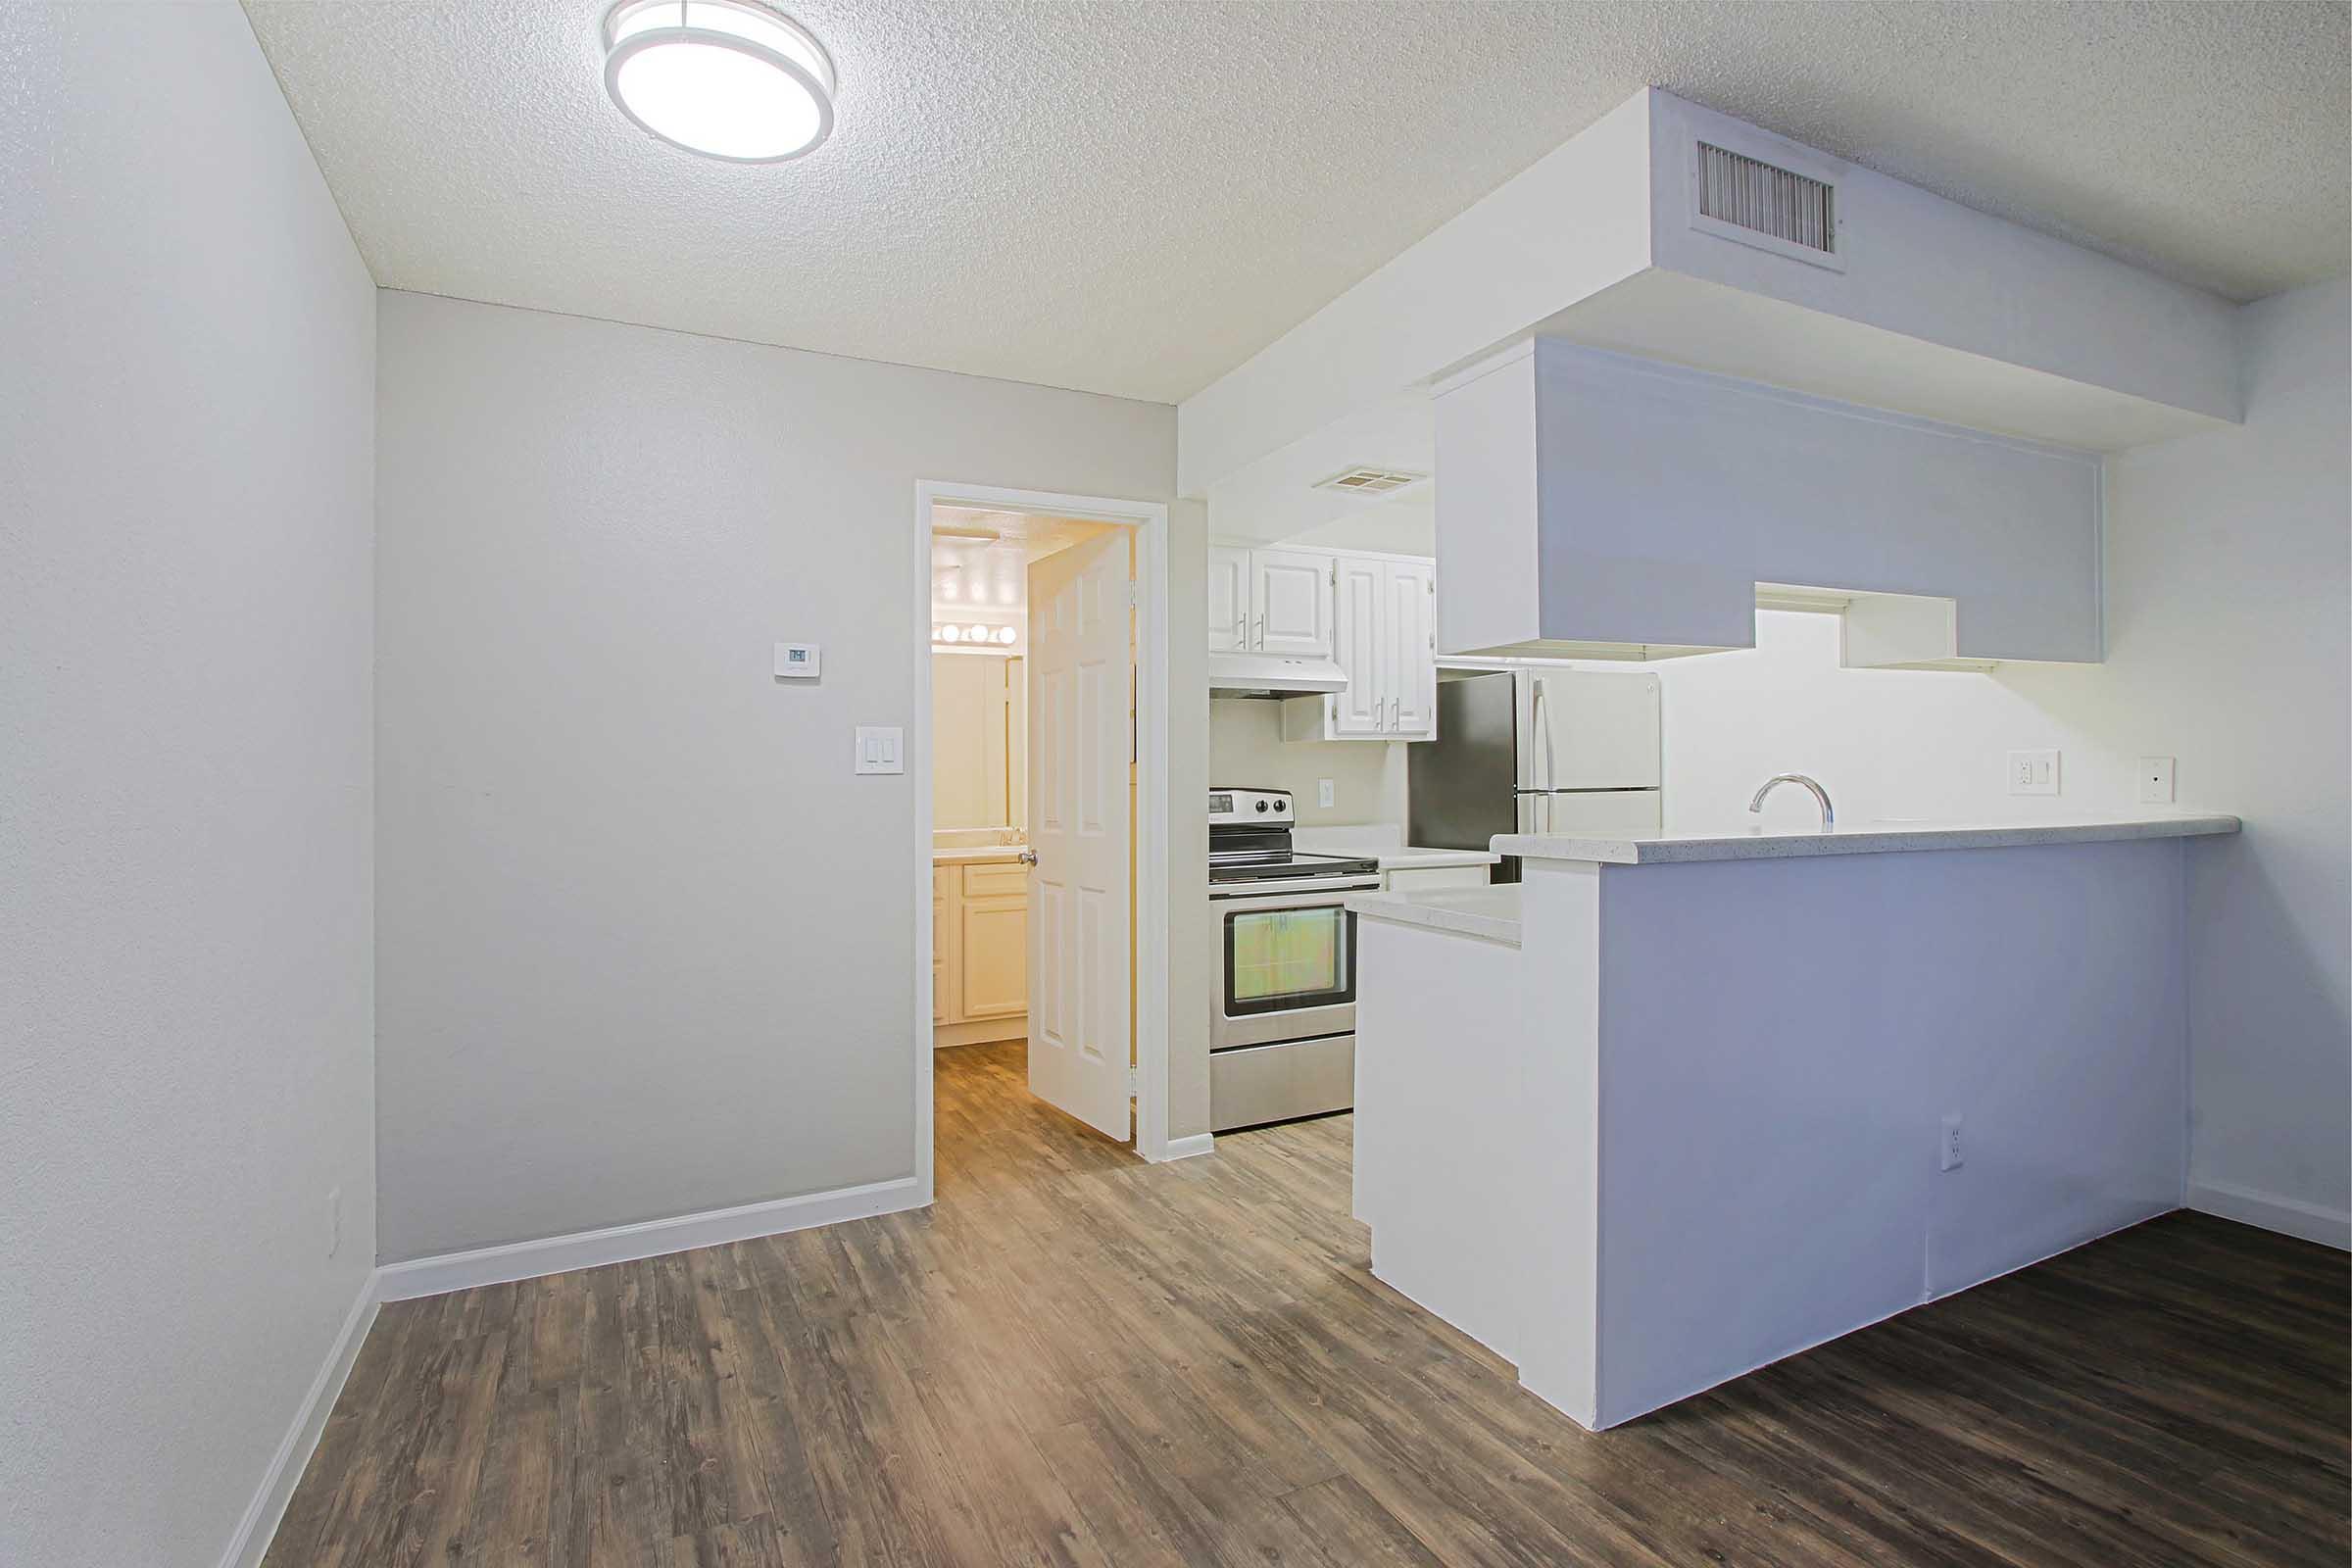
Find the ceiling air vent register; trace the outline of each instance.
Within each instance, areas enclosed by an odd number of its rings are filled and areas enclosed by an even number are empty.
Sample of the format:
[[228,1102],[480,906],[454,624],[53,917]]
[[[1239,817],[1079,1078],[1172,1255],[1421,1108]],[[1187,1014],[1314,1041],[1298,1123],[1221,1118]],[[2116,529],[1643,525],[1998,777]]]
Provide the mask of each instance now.
[[1843,271],[1834,183],[1702,141],[1695,144],[1692,188],[1692,223],[1695,228],[1817,266]]
[[1357,466],[1317,481],[1314,487],[1355,494],[1387,494],[1418,482],[1430,476],[1423,472],[1372,466]]

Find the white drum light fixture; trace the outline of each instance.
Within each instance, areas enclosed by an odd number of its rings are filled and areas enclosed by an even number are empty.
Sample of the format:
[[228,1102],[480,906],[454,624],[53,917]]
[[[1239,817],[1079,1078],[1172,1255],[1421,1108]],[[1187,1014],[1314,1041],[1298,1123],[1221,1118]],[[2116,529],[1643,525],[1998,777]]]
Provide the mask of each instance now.
[[634,123],[666,143],[710,157],[748,164],[780,162],[804,155],[822,143],[832,130],[836,81],[831,59],[812,34],[793,20],[753,0],[622,0],[606,16],[606,86],[616,105]]

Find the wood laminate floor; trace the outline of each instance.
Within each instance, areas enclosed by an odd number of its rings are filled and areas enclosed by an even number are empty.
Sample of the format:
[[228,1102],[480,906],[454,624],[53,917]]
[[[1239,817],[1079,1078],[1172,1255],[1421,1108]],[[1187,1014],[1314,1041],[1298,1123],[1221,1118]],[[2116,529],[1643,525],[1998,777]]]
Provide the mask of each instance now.
[[1370,1278],[1365,1232],[1348,1218],[1350,1126],[1346,1116],[1219,1138],[1215,1156],[1152,1168],[1027,1097],[1019,1043],[938,1054],[938,1203],[921,1211],[384,1307],[268,1556],[269,1568],[442,1563],[705,1568],[812,1564],[1417,1565],[1440,1564],[2346,1564],[2348,1273],[2343,1255],[2212,1218],[2176,1214],[1873,1328],[1617,1430],[1590,1435],[1517,1388],[1506,1366]]

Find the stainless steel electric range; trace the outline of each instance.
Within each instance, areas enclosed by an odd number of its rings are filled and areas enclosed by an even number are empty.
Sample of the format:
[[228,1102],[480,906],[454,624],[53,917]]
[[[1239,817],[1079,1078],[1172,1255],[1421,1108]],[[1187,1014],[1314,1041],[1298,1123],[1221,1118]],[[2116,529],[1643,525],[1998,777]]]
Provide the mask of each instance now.
[[1288,791],[1214,787],[1209,794],[1208,919],[1220,957],[1211,1018],[1210,1124],[1217,1132],[1348,1109],[1352,1102],[1354,1049],[1355,917],[1343,906],[1348,896],[1380,888],[1377,860],[1298,852],[1293,842],[1294,801]]

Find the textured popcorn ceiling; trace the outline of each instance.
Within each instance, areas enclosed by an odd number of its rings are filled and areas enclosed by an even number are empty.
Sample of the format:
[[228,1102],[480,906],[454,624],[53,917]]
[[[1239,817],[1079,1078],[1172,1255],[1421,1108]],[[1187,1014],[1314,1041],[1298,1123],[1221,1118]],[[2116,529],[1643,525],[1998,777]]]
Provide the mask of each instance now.
[[377,280],[385,285],[1161,401],[1188,396],[1647,82],[1968,203],[2242,300],[2345,271],[2352,261],[2346,155],[2348,9],[2334,0],[2281,4],[1378,4],[914,0],[787,0],[835,54],[841,79],[839,130],[816,155],[785,166],[732,167],[680,154],[630,126],[603,93],[597,0],[247,0],[254,25]]

